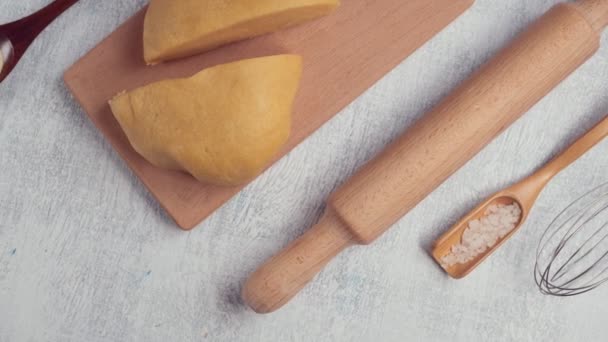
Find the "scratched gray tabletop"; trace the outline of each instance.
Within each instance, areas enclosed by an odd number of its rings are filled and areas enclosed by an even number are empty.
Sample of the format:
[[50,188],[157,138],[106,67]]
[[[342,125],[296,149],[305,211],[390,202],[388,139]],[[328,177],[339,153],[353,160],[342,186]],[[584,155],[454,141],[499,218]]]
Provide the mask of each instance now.
[[[273,315],[259,316],[244,308],[237,293],[246,276],[266,259],[308,228],[320,215],[327,195],[523,28],[557,1],[551,0],[477,0],[476,5],[191,233],[179,231],[99,134],[67,92],[61,78],[63,71],[139,8],[144,0],[82,1],[40,36],[13,74],[0,87],[0,341],[409,341],[607,341],[608,287],[578,298],[561,299],[542,296],[532,278],[535,248],[543,229],[562,207],[593,186],[608,181],[608,141],[602,143],[547,187],[523,230],[472,275],[461,281],[450,280],[427,255],[430,242],[484,197],[532,172],[608,112],[608,38],[599,53],[437,190],[372,246],[352,248],[337,259],[289,305]],[[0,22],[18,18],[44,5],[48,0],[0,0]]]

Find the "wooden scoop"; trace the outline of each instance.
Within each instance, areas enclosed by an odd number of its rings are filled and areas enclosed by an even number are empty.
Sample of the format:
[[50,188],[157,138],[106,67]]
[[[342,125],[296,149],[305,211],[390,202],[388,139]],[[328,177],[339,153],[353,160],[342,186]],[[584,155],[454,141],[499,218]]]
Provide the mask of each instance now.
[[370,244],[476,154],[503,130],[511,124],[596,52],[599,47],[601,29],[608,24],[608,0],[581,0],[576,2],[557,5],[449,96],[330,197],[325,215],[317,225],[256,271],[244,285],[242,295],[246,303],[258,312],[264,313],[278,309],[297,293],[334,257],[347,247],[357,244]]
[[441,265],[441,259],[450,252],[452,247],[460,242],[463,234],[470,222],[485,216],[487,211],[490,206],[499,204],[508,205],[515,203],[522,209],[522,214],[516,226],[508,235],[501,239],[492,247],[469,262],[444,268],[449,275],[458,279],[466,276],[513,235],[524,223],[538,196],[550,180],[601,141],[608,135],[608,116],[571,146],[562,154],[533,175],[513,186],[494,195],[474,210],[436,241],[432,254],[435,260]]

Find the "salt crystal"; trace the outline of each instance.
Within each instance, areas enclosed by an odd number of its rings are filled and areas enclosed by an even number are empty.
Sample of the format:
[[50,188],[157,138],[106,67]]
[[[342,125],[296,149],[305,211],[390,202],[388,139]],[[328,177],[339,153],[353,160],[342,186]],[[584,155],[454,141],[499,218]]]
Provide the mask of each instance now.
[[472,229],[477,229],[481,228],[481,224],[479,220],[473,220],[469,222],[469,227]]
[[514,229],[521,218],[521,209],[517,203],[513,203],[509,205],[501,204],[489,206],[482,218],[470,221],[462,235],[461,242],[455,245],[451,248],[449,253],[440,260],[442,267],[447,268],[451,267],[457,264],[464,264],[473,260],[478,256],[494,246]]

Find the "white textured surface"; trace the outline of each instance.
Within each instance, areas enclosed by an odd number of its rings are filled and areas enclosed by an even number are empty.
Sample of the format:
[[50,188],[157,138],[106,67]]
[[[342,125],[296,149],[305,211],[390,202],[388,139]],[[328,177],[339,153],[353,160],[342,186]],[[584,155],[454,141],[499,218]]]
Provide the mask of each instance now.
[[[526,25],[553,4],[553,0],[478,0],[474,7],[194,231],[187,233],[178,230],[136,180],[69,96],[61,80],[62,72],[143,4],[143,0],[98,1],[83,0],[40,37],[11,77],[0,88],[0,341],[386,341],[608,341],[608,287],[572,300],[540,296],[532,280],[534,250],[542,230],[564,205],[589,188],[608,180],[608,141],[604,142],[548,186],[523,230],[465,281],[454,281],[445,276],[426,253],[429,244],[480,199],[528,174],[608,112],[608,44],[590,61],[373,245],[349,250],[332,263],[302,294],[280,312],[262,317],[244,309],[238,298],[239,285],[259,264],[305,230],[320,214],[324,197]],[[0,0],[0,22],[15,19],[45,4],[47,0]]]

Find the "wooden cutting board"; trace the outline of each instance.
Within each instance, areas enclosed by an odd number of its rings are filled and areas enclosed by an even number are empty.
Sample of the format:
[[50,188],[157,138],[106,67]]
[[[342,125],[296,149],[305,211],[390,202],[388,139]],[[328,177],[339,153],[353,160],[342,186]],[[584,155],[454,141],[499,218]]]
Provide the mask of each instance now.
[[144,9],[126,22],[70,68],[64,75],[65,83],[91,119],[133,171],[181,228],[190,230],[243,188],[241,187],[226,188],[201,184],[185,173],[162,170],[151,165],[133,150],[110,110],[107,101],[117,93],[167,78],[190,76],[204,68],[241,59],[283,53],[297,53],[304,57],[304,72],[300,90],[294,107],[292,136],[276,160],[283,156],[366,90],[470,6],[474,0],[343,0],[341,7],[330,16],[298,27],[262,37],[230,45],[202,55],[153,67],[146,67],[142,55],[142,38]]

